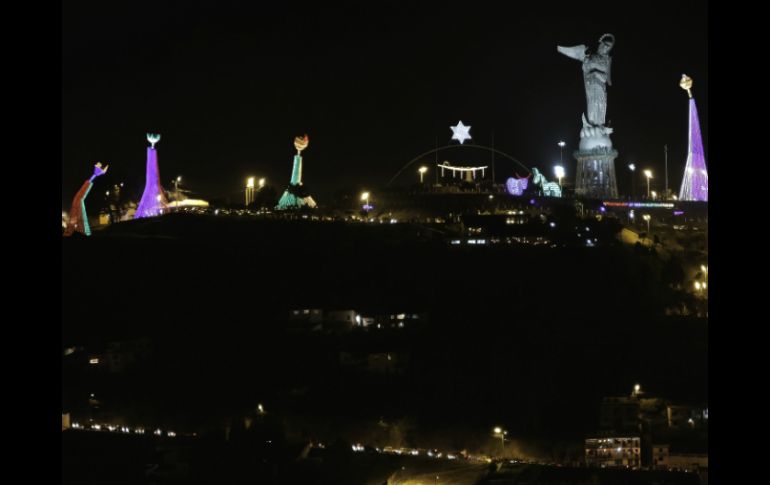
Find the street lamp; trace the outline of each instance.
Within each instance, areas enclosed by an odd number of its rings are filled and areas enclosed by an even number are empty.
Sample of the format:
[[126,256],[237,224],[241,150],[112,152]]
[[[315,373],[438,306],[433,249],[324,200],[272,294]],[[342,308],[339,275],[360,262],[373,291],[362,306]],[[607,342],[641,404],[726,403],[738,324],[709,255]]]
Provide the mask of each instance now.
[[650,197],[650,180],[653,176],[652,171],[648,169],[649,170],[644,170],[644,174],[647,180],[647,194],[648,200]]
[[559,140],[558,145],[560,148],[560,164],[563,164],[563,149],[566,144],[564,141],[560,141]]
[[554,167],[554,171],[555,175],[558,179],[560,188],[562,187],[562,178],[564,177],[565,173],[564,167],[560,165],[558,165]]
[[631,172],[632,188],[632,198],[636,197],[635,196],[635,171],[636,167],[634,163],[630,163],[628,166]]
[[247,208],[251,202],[253,202],[254,198],[255,182],[255,177],[249,177],[247,180],[245,195],[245,204]]
[[500,427],[495,427],[493,430],[495,437],[500,437],[501,441],[502,452],[504,453],[504,449],[505,435],[507,435],[507,431],[504,430]]
[[657,192],[655,191],[651,191],[651,195],[653,200],[655,200],[657,197]]
[[266,180],[264,177],[259,179],[259,187],[260,189],[264,187]]
[[426,172],[427,172],[428,168],[424,166],[421,166],[418,170],[418,171],[420,175],[420,183],[423,184],[423,177]]
[[181,175],[177,176],[177,177],[174,182],[175,186],[175,198],[177,202],[177,209],[178,209],[180,198],[178,186],[182,179]]

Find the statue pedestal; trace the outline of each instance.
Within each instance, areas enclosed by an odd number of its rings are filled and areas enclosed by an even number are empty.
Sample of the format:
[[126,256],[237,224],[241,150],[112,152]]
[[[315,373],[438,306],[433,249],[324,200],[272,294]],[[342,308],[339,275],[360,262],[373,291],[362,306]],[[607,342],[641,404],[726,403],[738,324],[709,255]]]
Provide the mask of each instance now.
[[617,150],[604,146],[599,146],[588,150],[582,149],[577,151],[573,154],[577,161],[577,170],[575,192],[577,196],[598,199],[617,199],[618,195],[614,162],[618,154]]

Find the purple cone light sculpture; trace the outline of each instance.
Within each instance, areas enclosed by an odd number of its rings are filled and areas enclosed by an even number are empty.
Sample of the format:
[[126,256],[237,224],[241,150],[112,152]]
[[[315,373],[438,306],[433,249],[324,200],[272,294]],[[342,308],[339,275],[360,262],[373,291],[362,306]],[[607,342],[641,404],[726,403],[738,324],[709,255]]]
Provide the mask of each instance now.
[[691,94],[692,79],[683,74],[680,85],[683,89],[687,90],[689,97],[689,133],[688,154],[684,176],[679,195],[680,200],[708,202],[708,176],[703,148],[698,115],[695,101]]
[[147,140],[152,144],[147,149],[146,183],[143,195],[135,213],[134,218],[154,217],[160,215],[167,210],[168,204],[163,190],[160,184],[160,180],[157,157],[157,152],[154,146],[160,139],[160,135],[147,133]]

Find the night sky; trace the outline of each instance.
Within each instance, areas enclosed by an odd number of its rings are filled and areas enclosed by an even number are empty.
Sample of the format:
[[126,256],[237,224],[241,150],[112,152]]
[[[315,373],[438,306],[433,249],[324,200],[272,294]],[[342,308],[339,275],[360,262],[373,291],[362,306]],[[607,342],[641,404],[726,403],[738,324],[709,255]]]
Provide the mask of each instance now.
[[[203,1],[66,2],[63,6],[63,107],[62,202],[65,209],[96,161],[110,162],[110,172],[95,183],[98,189],[122,181],[138,199],[144,186],[146,131],[162,133],[158,146],[161,176],[165,187],[180,173],[185,187],[207,198],[230,196],[235,202],[247,175],[264,176],[281,192],[289,182],[294,136],[308,132],[311,144],[305,152],[304,181],[319,204],[341,188],[382,188],[401,166],[419,154],[450,141],[450,126],[461,120],[472,127],[473,142],[494,147],[552,176],[552,167],[559,158],[558,139],[564,139],[567,177],[574,178],[575,162],[570,153],[577,148],[585,99],[580,63],[557,53],[555,46],[585,44],[594,50],[601,35],[608,32],[616,36],[607,117],[613,128],[619,189],[624,194],[630,185],[628,163],[655,170],[653,189],[663,190],[663,144],[669,147],[669,185],[678,191],[684,167],[687,144],[687,94],[677,86],[682,73],[692,76],[708,164],[707,12],[705,2],[619,2],[603,12],[599,2],[527,2],[527,7],[479,1],[461,3],[393,2],[387,7],[368,2],[346,7],[285,2],[266,8],[261,2]],[[489,163],[488,152],[457,149],[439,156],[460,164]],[[517,167],[497,157],[497,180],[502,183]],[[416,165],[396,182],[411,183],[417,180]],[[637,194],[645,184],[638,169]]]

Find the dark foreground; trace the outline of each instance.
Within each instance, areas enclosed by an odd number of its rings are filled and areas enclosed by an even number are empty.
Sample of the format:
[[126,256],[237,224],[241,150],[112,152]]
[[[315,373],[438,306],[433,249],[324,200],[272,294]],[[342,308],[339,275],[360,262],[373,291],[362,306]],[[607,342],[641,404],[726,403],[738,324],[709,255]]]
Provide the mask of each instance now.
[[479,463],[461,459],[450,461],[424,457],[401,456],[370,452],[355,453],[345,448],[331,446],[323,450],[315,449],[308,452],[301,446],[288,446],[270,450],[255,444],[236,444],[204,439],[172,442],[153,439],[83,432],[69,431],[63,433],[63,483],[80,485],[101,483],[119,484],[235,484],[246,483],[279,484],[394,485],[441,484],[446,485],[529,484],[652,485],[696,485],[701,483],[697,474],[561,467],[522,463]]

